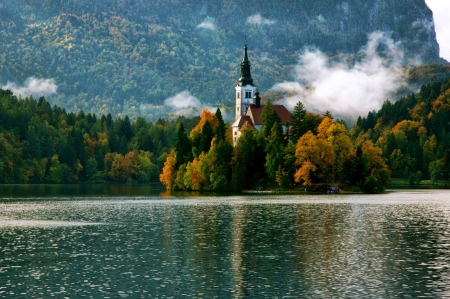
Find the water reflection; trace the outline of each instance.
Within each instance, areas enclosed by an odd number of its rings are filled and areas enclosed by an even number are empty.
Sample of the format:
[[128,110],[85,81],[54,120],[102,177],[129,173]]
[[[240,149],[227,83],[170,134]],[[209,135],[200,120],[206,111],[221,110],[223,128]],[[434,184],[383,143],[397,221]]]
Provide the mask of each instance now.
[[361,298],[420,297],[445,298],[449,296],[450,235],[448,231],[450,206],[448,191],[406,192],[374,196],[277,196],[181,197],[139,196],[134,198],[124,197],[73,197],[68,200],[57,199],[8,201],[0,204],[0,297],[85,297],[138,298],[142,297],[263,298],[283,297],[320,298],[328,297]]

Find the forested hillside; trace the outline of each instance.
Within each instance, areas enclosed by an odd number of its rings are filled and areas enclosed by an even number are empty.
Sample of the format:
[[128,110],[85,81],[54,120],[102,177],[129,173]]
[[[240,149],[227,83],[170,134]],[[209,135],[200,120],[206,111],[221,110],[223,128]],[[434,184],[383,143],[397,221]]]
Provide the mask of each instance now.
[[378,112],[374,111],[369,113],[365,118],[359,118],[356,125],[351,131],[357,145],[369,139],[383,150],[383,157],[390,168],[394,177],[403,178],[414,184],[422,178],[430,179],[434,182],[441,178],[448,179],[450,170],[450,79],[424,85],[420,88],[420,92],[401,98],[398,102],[392,103],[387,101]]
[[79,0],[18,0],[0,2],[0,85],[10,81],[20,85],[28,78],[54,79],[58,93],[46,96],[49,102],[74,111],[82,109],[86,112],[128,116],[135,119],[139,114],[155,121],[159,115],[164,115],[169,111],[164,105],[164,100],[186,90],[205,104],[232,105],[233,88],[238,78],[244,35],[248,37],[251,59],[255,80],[261,92],[265,92],[276,83],[290,79],[300,51],[304,46],[315,46],[331,57],[355,53],[365,45],[371,32],[380,31],[389,33],[405,54],[405,60],[412,59],[424,63],[439,62],[438,50],[431,13],[423,0],[400,1],[395,0],[305,1],[278,1],[256,0],[246,1],[106,0],[97,1]]

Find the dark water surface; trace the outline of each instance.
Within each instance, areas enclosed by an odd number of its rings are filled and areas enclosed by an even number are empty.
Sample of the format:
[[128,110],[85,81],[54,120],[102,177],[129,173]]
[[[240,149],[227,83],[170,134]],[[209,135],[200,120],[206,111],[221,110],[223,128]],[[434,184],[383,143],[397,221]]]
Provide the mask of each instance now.
[[450,294],[450,191],[437,190],[392,192],[382,195],[351,195],[197,196],[171,196],[164,192],[147,189],[110,197],[102,191],[74,193],[68,191],[47,196],[20,193],[17,185],[14,193],[0,187],[0,297],[17,298],[222,298],[417,298],[448,298]]

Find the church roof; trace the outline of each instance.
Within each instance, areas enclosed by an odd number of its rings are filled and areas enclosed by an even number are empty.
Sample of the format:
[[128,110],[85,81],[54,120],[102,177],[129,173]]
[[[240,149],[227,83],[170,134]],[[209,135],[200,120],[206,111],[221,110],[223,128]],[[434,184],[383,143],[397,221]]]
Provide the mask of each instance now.
[[232,127],[237,127],[241,128],[245,125],[247,124],[248,125],[252,128],[255,129],[254,125],[253,124],[252,120],[249,116],[245,115],[241,116],[232,124]]
[[[247,112],[247,116],[248,116],[252,119],[252,123],[255,125],[262,125],[261,115],[264,107],[266,106],[264,105],[260,105],[260,108],[257,108],[255,104],[251,104],[248,109]],[[291,124],[292,122],[292,114],[282,105],[271,105],[272,109],[277,113],[280,119],[279,125],[285,125],[288,120]]]

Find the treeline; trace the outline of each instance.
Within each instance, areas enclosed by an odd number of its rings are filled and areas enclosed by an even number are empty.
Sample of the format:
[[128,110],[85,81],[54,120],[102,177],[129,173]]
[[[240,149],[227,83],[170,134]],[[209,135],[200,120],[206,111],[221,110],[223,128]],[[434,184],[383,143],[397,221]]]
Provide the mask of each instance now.
[[370,140],[382,150],[382,156],[391,170],[394,177],[403,179],[413,185],[424,179],[429,179],[434,183],[441,178],[448,179],[450,175],[450,79],[423,85],[418,93],[404,97],[394,103],[386,101],[378,112],[372,111],[364,118],[360,117],[351,132],[352,137],[357,144]]
[[164,162],[171,149],[176,145],[178,124],[182,123],[190,130],[197,122],[199,118],[187,119],[180,117],[175,121],[159,120],[153,124],[140,117],[132,123],[128,117],[114,119],[110,115],[98,117],[94,114],[81,112],[77,114],[69,113],[57,106],[52,106],[42,97],[37,101],[32,98],[19,99],[9,91],[0,90],[0,183],[64,183],[87,182],[125,182],[129,181],[142,182],[157,181]]
[[293,123],[284,130],[279,124],[280,119],[273,109],[269,100],[264,107],[261,116],[263,123],[261,130],[257,131],[245,124],[236,145],[233,149],[230,127],[224,135],[225,127],[219,110],[214,114],[204,111],[196,127],[188,135],[181,123],[179,127],[176,147],[166,159],[160,179],[167,189],[181,190],[238,191],[246,189],[265,189],[273,186],[290,187],[298,183],[308,187],[316,183],[327,184],[338,181],[356,185],[369,194],[383,192],[390,179],[390,171],[382,159],[381,152],[369,139],[355,146],[344,123],[334,120],[330,114],[318,115],[307,112],[300,101],[296,106],[293,113]]

